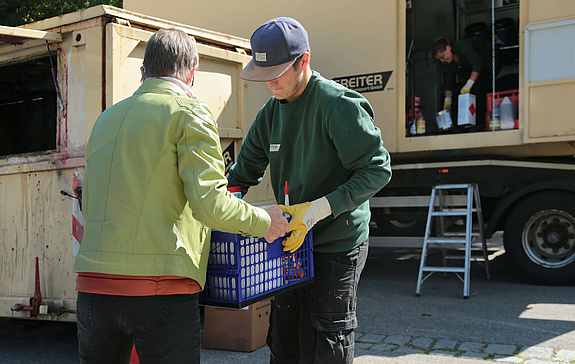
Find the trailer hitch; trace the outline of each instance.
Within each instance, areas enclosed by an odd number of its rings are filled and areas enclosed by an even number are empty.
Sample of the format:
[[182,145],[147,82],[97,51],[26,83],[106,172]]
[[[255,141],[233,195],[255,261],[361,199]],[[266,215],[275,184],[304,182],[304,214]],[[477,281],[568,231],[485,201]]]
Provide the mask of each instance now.
[[13,311],[30,311],[32,315],[44,314],[48,313],[48,305],[42,305],[42,298],[40,286],[39,269],[38,257],[36,257],[35,262],[35,285],[34,296],[30,300],[30,305],[26,306],[20,304],[16,304],[10,308]]

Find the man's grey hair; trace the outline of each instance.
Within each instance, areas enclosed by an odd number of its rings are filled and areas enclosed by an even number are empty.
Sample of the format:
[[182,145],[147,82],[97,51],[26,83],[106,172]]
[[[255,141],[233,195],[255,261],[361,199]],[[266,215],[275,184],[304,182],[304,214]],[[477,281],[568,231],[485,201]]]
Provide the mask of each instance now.
[[199,57],[196,46],[195,39],[183,31],[176,29],[161,29],[152,35],[147,44],[144,55],[142,80],[151,77],[160,77],[165,76],[177,78],[184,82],[188,81],[191,74],[191,70],[199,64]]

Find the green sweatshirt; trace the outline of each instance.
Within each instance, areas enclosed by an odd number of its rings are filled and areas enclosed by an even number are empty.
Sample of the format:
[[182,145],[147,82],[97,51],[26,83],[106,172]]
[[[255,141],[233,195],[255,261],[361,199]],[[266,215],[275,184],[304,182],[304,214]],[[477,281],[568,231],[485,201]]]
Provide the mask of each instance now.
[[380,131],[373,123],[374,111],[366,99],[359,94],[323,77],[314,71],[311,79],[303,93],[295,101],[287,103],[272,97],[260,111],[251,127],[240,151],[237,162],[231,169],[228,176],[229,184],[247,187],[259,184],[268,165],[270,166],[271,180],[276,200],[284,204],[284,183],[288,181],[290,204],[296,204],[314,200],[326,195],[332,210],[332,215],[317,223],[313,229],[314,249],[320,252],[338,252],[350,250],[367,239],[370,218],[369,199],[388,183],[391,177],[390,158],[382,142]]
[[453,90],[456,82],[456,76],[459,76],[461,82],[466,82],[469,78],[472,72],[477,72],[480,74],[491,75],[491,54],[490,45],[483,41],[476,39],[463,39],[453,44],[452,49],[453,54],[459,57],[459,62],[444,63],[442,64],[444,75],[444,90]]

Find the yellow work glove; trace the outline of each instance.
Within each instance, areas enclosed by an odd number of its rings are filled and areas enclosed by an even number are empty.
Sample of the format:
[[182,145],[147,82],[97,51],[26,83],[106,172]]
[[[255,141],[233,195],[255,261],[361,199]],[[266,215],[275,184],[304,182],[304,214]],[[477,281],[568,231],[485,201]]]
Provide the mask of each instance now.
[[474,84],[476,82],[470,79],[466,82],[466,83],[462,88],[460,92],[460,94],[466,94],[470,93],[470,91]]
[[291,215],[290,225],[288,231],[291,235],[283,240],[282,243],[284,247],[283,250],[286,251],[295,252],[303,243],[303,241],[308,231],[307,225],[303,222],[305,214],[308,212],[311,202],[305,202],[305,203],[289,206],[279,205],[283,212]]
[[451,109],[452,101],[451,97],[445,97],[443,109],[445,110],[449,110]]
[[312,202],[307,202],[290,206],[279,205],[283,212],[291,215],[290,225],[288,231],[291,235],[282,241],[284,251],[289,251],[292,253],[299,249],[303,242],[308,231],[319,221],[331,214],[331,208],[328,201],[325,197],[323,197]]

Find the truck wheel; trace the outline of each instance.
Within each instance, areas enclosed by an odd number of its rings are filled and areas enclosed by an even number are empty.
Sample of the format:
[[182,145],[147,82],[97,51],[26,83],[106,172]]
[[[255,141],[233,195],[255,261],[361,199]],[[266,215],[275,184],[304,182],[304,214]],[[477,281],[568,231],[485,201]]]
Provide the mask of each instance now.
[[372,219],[376,224],[377,227],[371,230],[372,235],[383,236],[423,236],[425,231],[426,221],[426,214],[427,210],[420,211],[416,209],[412,208],[411,209],[405,208],[402,214],[398,214],[395,210],[387,209],[380,211],[376,211],[372,210]]
[[383,229],[384,235],[393,236],[424,236],[426,220],[419,220],[415,219],[411,220],[391,219],[383,222]]
[[506,252],[519,272],[530,281],[534,283],[548,285],[570,285],[575,284],[575,195],[567,192],[555,191],[537,193],[528,197],[519,203],[512,211],[506,222],[504,232],[504,244]]

